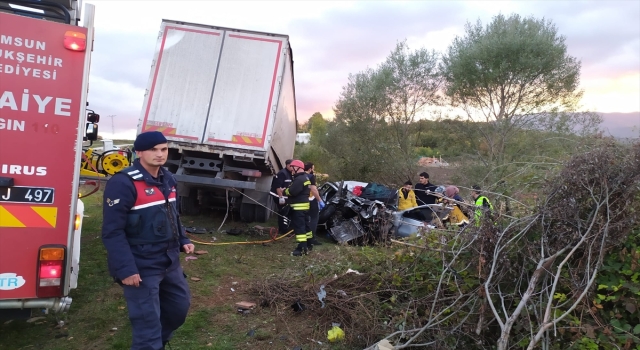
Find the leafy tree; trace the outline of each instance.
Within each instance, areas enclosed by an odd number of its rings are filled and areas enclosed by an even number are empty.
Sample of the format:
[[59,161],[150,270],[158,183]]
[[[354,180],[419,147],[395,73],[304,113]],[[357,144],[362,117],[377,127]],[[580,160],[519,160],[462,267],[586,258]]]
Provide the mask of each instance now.
[[[509,195],[514,191],[529,187],[528,181],[533,179],[538,183],[548,169],[566,157],[585,140],[575,137],[579,132],[583,135],[596,133],[602,118],[593,113],[576,113],[583,92],[579,88],[580,62],[568,54],[564,36],[558,34],[556,26],[548,20],[530,17],[524,18],[515,14],[508,17],[498,15],[484,27],[479,20],[475,25],[467,24],[464,36],[455,39],[444,56],[441,66],[446,94],[452,106],[460,108],[471,122],[460,130],[467,138],[479,141],[474,157],[477,161],[466,172],[469,183],[480,183],[487,187]],[[503,208],[510,211],[510,206],[507,199]]]
[[437,67],[437,56],[435,52],[430,52],[423,48],[410,53],[405,41],[397,44],[396,48],[379,68],[378,75],[382,81],[385,117],[392,129],[393,136],[402,152],[409,157],[412,153],[412,141],[410,129],[412,123],[416,121],[418,115],[422,114],[427,106],[440,104],[440,98],[438,94],[441,84],[441,79]]
[[[384,139],[387,122],[379,116],[383,113],[380,82],[374,69],[368,69],[362,72],[349,76],[349,82],[343,89],[339,100],[334,108],[335,118],[328,126],[328,133],[325,146],[328,152],[336,158],[336,165],[335,174],[341,178],[371,180],[377,177],[379,169],[384,166],[384,161],[378,158],[385,156],[382,145],[391,141]],[[380,142],[370,142],[375,139]]]
[[463,109],[468,118],[485,122],[476,124],[487,149],[482,157],[488,165],[500,165],[508,162],[508,150],[518,130],[550,127],[565,131],[576,121],[593,123],[593,119],[581,120],[570,113],[560,113],[575,111],[583,92],[579,88],[580,62],[568,54],[564,36],[559,35],[556,26],[548,20],[522,17],[516,14],[507,17],[498,14],[485,28],[479,20],[475,25],[467,24],[465,35],[454,40],[443,60],[441,67],[445,82],[445,91],[452,104]]
[[306,144],[297,144],[294,153],[294,158],[303,160],[305,162],[310,162],[314,163],[317,172],[322,173],[331,169],[332,158],[321,145],[326,138],[327,128],[327,122],[319,112],[315,112],[305,124],[306,128],[305,132],[311,132],[311,141]]
[[321,145],[325,142],[327,131],[327,121],[323,117],[321,113],[315,112],[308,121],[309,131],[311,134],[311,143],[317,145]]
[[439,103],[438,91],[442,82],[437,70],[437,55],[424,49],[410,51],[405,42],[400,42],[382,64],[374,69],[369,69],[350,76],[334,108],[336,117],[329,125],[325,148],[339,158],[337,163],[341,176],[370,181],[377,181],[395,184],[414,176],[416,170],[414,146],[415,142],[411,125],[425,110],[427,106]]

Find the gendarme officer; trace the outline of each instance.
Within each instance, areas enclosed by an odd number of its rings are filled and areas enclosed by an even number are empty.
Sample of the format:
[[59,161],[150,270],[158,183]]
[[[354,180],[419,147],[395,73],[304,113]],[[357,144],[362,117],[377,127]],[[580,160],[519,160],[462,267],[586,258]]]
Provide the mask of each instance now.
[[132,350],[161,350],[171,338],[174,331],[184,323],[190,304],[190,291],[180,264],[180,252],[193,253],[194,246],[186,236],[176,209],[176,181],[171,173],[162,167],[167,160],[168,150],[167,140],[162,133],[154,131],[139,134],[134,143],[137,158],[132,166],[114,175],[107,183],[104,193],[102,239],[108,254],[108,264],[110,273],[123,289],[132,328]]

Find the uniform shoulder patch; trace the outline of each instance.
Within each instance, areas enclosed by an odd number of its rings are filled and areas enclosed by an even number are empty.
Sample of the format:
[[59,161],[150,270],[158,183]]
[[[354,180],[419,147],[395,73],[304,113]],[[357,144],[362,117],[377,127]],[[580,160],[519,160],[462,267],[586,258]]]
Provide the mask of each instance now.
[[106,202],[109,206],[111,206],[115,205],[119,203],[120,199],[118,199],[112,200],[108,198],[107,197]]

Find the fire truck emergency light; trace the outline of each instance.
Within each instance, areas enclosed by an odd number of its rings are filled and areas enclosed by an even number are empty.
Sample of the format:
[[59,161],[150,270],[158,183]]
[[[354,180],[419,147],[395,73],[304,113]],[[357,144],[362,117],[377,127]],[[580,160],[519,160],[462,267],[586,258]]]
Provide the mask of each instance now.
[[73,31],[66,31],[64,37],[64,47],[70,50],[75,51],[84,51],[86,48],[86,35],[82,33]]

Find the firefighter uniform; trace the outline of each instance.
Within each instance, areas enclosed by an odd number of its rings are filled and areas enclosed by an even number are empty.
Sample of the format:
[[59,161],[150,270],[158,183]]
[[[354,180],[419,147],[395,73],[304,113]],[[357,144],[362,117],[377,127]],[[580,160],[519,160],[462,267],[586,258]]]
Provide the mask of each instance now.
[[[181,246],[190,243],[181,224],[176,206],[176,181],[170,172],[160,167],[157,180],[143,168],[138,159],[133,165],[116,174],[107,182],[104,193],[102,239],[108,254],[108,265],[110,273],[123,288],[132,329],[132,350],[153,350],[164,349],[164,345],[172,336],[174,331],[184,323],[190,304],[190,290],[179,262]],[[124,284],[120,281],[139,273],[141,280],[139,287]]]
[[313,238],[312,232],[310,226],[309,214],[310,204],[309,199],[311,183],[305,172],[300,172],[293,175],[293,180],[290,186],[285,190],[285,194],[288,198],[289,204],[292,210],[291,217],[291,222],[296,239],[298,243],[297,248],[291,253],[296,257],[307,253],[309,249],[306,241]]

